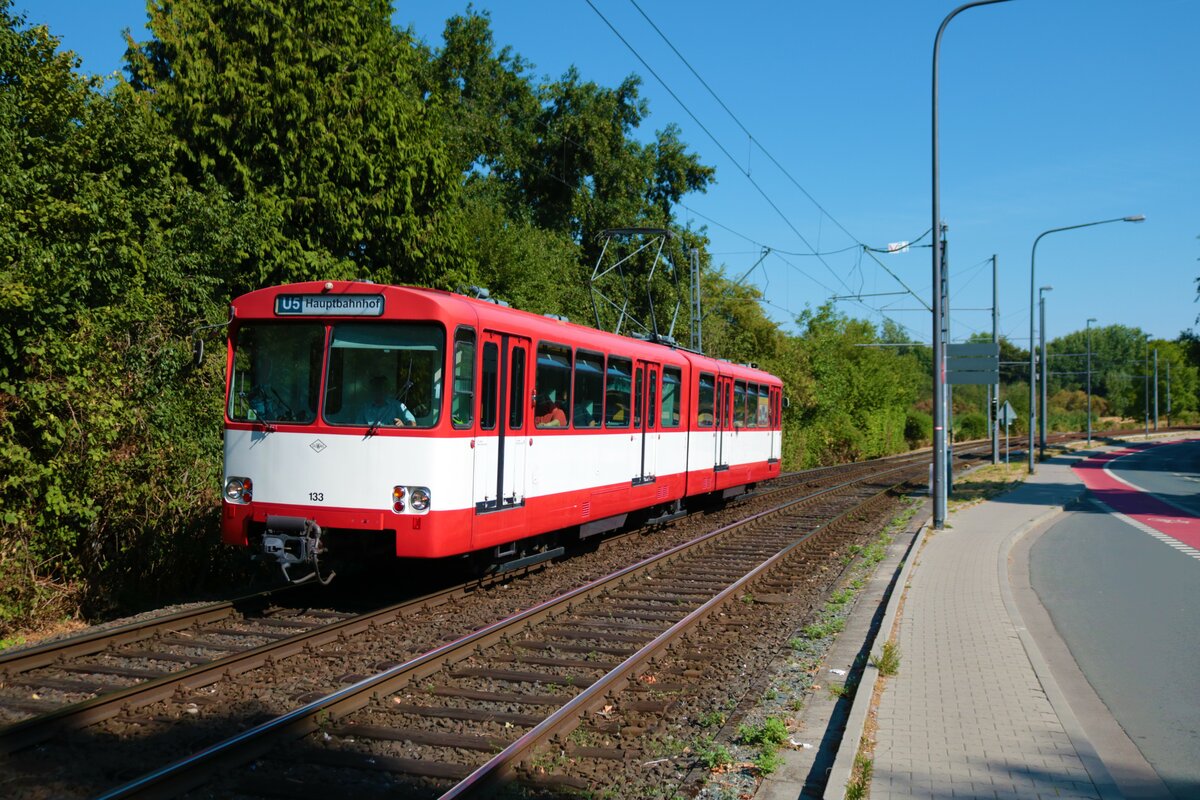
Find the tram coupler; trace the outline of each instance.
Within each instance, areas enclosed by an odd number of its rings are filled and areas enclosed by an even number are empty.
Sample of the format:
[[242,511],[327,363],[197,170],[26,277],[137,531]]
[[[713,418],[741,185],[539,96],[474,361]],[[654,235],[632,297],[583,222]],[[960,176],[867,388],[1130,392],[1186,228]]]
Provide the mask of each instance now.
[[[266,558],[275,560],[281,567],[285,580],[294,584],[304,583],[315,578],[323,585],[327,585],[333,578],[335,573],[322,577],[320,573],[319,557],[325,551],[321,541],[322,529],[314,520],[301,517],[277,515],[267,515],[266,528],[262,540],[262,552]],[[298,565],[309,565],[312,571],[303,577],[295,578],[290,575],[290,569]]]

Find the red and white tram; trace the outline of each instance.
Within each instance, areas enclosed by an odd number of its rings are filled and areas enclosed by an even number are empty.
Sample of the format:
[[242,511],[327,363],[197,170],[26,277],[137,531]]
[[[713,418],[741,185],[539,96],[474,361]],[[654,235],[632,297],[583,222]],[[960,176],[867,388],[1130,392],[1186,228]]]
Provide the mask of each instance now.
[[328,556],[378,554],[424,559],[475,553],[520,564],[551,554],[563,537],[585,537],[640,520],[676,514],[689,499],[734,494],[780,473],[782,385],[778,378],[757,369],[721,361],[662,344],[607,333],[449,292],[355,282],[309,282],[254,291],[233,301],[228,350],[222,537],[228,544],[259,547],[285,569],[302,565],[322,578],[318,562]]

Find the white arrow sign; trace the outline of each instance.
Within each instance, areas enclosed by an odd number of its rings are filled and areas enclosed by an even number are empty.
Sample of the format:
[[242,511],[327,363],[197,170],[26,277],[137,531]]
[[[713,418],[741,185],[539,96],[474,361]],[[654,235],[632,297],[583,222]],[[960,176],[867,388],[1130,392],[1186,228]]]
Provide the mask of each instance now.
[[1010,402],[1006,400],[998,415],[998,421],[1006,427],[1011,426],[1012,423],[1016,421],[1018,417]]

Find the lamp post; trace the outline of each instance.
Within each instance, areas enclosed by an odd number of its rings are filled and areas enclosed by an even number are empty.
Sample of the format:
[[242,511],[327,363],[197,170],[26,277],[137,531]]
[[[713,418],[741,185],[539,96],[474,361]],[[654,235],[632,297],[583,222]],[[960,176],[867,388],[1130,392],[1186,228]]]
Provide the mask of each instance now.
[[1096,318],[1088,318],[1086,322],[1087,338],[1087,431],[1087,444],[1090,448],[1092,436],[1092,405],[1091,382],[1091,366],[1092,344],[1091,331],[1090,327],[1091,323],[1096,322]]
[[1144,369],[1144,413],[1145,435],[1148,438],[1150,430],[1149,427],[1149,345],[1151,334],[1145,334]]
[[1158,367],[1159,363],[1157,346],[1154,350],[1154,401],[1153,405],[1154,411],[1154,431],[1158,433],[1159,415],[1159,371]]
[[938,134],[938,71],[940,44],[944,32],[951,20],[961,12],[973,7],[1009,1],[1005,0],[973,0],[956,8],[944,18],[936,34],[932,61],[931,124],[931,193],[933,244],[932,259],[933,399],[933,438],[932,467],[933,521],[935,529],[943,529],[947,510],[946,487],[947,468],[945,391],[945,358],[942,331],[942,275],[940,231],[939,139]]
[[1048,411],[1047,391],[1048,379],[1048,373],[1045,328],[1045,300],[1044,293],[1053,290],[1052,286],[1039,287],[1040,335],[1041,367],[1041,405],[1042,413],[1040,419],[1040,456],[1044,461],[1045,457]]
[[1030,289],[1030,393],[1028,465],[1030,474],[1034,474],[1036,470],[1034,449],[1035,423],[1037,417],[1036,376],[1035,323],[1034,309],[1035,301],[1036,274],[1035,269],[1037,245],[1044,236],[1054,233],[1116,222],[1143,222],[1146,218],[1140,214],[1050,229],[1043,232],[1035,238],[1031,252]]

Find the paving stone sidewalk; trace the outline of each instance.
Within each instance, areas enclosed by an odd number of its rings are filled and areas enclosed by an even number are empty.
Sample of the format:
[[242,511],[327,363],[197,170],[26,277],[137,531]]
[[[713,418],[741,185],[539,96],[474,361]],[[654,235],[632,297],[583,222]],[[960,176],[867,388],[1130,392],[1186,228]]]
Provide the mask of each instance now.
[[912,571],[899,621],[898,641],[902,657],[900,673],[888,680],[879,708],[870,800],[977,798],[996,800],[1043,798],[1109,798],[1111,782],[1065,704],[1051,705],[1057,688],[1034,668],[1042,656],[1023,637],[1011,609],[1006,560],[1013,533],[1032,527],[1081,494],[1082,488],[1065,458],[1040,463],[1037,474],[1019,488],[995,500],[952,513],[945,531],[930,531]]

